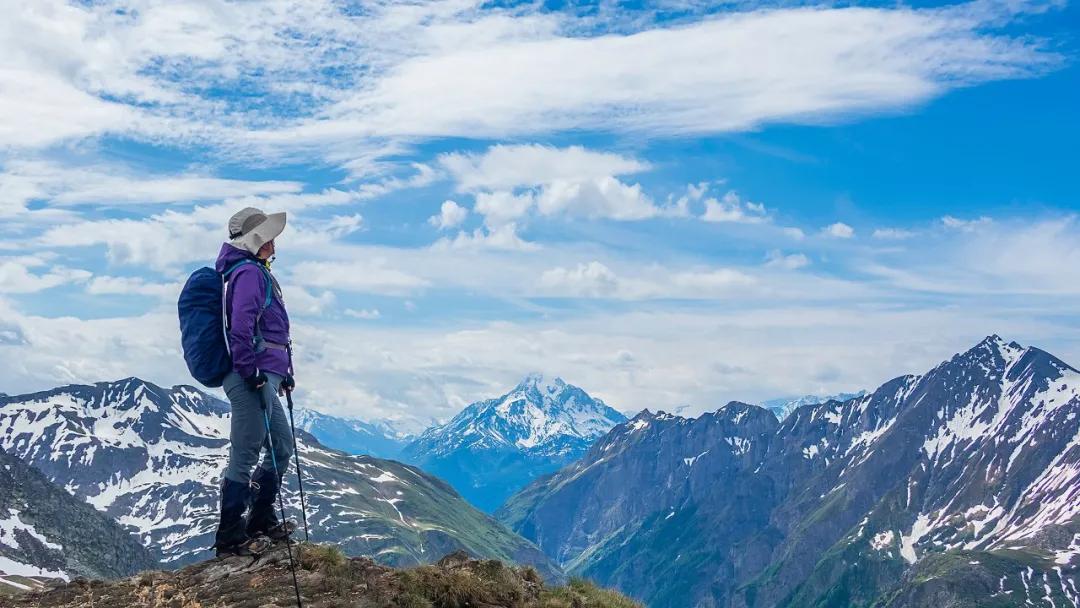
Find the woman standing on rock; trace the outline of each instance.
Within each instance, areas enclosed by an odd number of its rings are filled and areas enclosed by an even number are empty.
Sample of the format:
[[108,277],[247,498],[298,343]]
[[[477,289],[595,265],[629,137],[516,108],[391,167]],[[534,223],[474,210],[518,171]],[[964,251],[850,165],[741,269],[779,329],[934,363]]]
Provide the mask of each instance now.
[[[255,555],[267,550],[273,540],[286,540],[295,527],[295,521],[279,522],[275,512],[278,492],[292,453],[293,439],[279,396],[294,389],[289,350],[289,322],[280,286],[269,270],[275,251],[274,239],[284,230],[286,213],[265,214],[261,210],[248,207],[234,214],[228,222],[229,241],[222,244],[215,269],[227,279],[224,297],[225,322],[232,369],[224,379],[223,386],[231,405],[231,421],[229,462],[222,481],[220,519],[214,546],[218,555]],[[246,520],[243,512],[250,503],[250,512]]]

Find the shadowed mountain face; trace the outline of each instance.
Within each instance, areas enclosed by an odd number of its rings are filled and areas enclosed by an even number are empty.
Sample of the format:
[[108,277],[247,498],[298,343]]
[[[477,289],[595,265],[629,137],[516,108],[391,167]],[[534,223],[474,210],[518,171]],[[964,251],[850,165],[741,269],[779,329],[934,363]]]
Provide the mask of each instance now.
[[559,378],[548,383],[540,374],[531,374],[506,395],[472,404],[446,424],[428,430],[405,448],[402,458],[448,481],[470,502],[485,511],[492,511],[514,492],[539,476],[552,472],[582,456],[593,442],[617,424],[626,420],[622,414]]
[[861,397],[799,407],[781,423],[766,409],[735,403],[695,419],[646,412],[611,431],[578,462],[528,487],[510,500],[496,515],[570,570],[632,594],[654,608],[697,606],[736,607],[958,606],[1077,605],[1080,594],[1080,373],[1050,354],[991,337],[920,376],[902,376]]
[[[89,386],[67,386],[40,393],[0,398],[0,447],[23,459],[76,497],[86,501],[133,532],[170,567],[207,557],[217,520],[219,481],[227,460],[228,404],[189,386],[167,389],[132,378]],[[474,555],[536,565],[548,576],[559,577],[558,569],[535,547],[468,505],[447,484],[413,467],[365,456],[353,456],[323,447],[314,438],[300,430],[298,438],[312,538],[338,544],[350,554],[366,554],[392,566],[434,562],[448,552],[465,550]],[[290,516],[300,517],[295,471],[291,462],[286,484],[286,506]]]
[[129,575],[158,565],[151,552],[142,546],[137,539],[110,519],[51,483],[39,472],[17,458],[0,451],[0,596],[37,587],[44,579],[56,578],[68,580],[77,576],[104,578],[113,578]]

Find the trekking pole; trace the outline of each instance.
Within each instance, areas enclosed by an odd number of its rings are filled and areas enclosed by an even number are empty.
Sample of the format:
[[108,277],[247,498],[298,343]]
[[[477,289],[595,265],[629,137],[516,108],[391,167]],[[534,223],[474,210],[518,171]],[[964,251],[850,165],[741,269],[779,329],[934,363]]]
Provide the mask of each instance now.
[[[306,506],[305,497],[302,480],[302,475],[293,414],[294,408],[291,390],[285,390],[289,414],[290,428],[292,434],[293,448],[295,460],[302,511],[302,517],[304,528],[306,542],[310,542],[309,530],[306,515]],[[290,374],[295,374],[292,359],[291,339],[286,348],[289,360],[289,366]]]
[[286,390],[286,396],[289,413],[289,417],[293,443],[294,452],[302,511],[302,517],[304,528],[306,542],[310,542],[309,530],[306,515],[306,508],[305,497],[302,480],[302,474],[300,466],[299,451],[297,445],[296,435],[293,412],[293,402],[291,390]]
[[[260,403],[263,411],[265,424],[267,432],[267,440],[275,475],[279,483],[278,490],[278,500],[282,518],[282,525],[287,533],[288,525],[282,495],[281,481],[282,477],[279,472],[275,454],[270,422],[270,416],[266,402],[265,394],[263,389],[259,389]],[[287,549],[297,603],[297,608],[303,608],[296,572],[296,568],[291,549],[291,541],[286,534],[285,542]]]

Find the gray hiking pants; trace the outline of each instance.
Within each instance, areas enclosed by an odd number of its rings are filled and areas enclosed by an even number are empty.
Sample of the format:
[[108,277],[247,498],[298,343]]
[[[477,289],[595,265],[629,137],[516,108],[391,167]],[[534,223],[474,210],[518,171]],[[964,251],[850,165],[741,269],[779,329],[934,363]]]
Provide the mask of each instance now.
[[[231,371],[224,379],[223,386],[231,405],[231,423],[229,460],[225,475],[229,480],[248,485],[261,452],[265,449],[260,467],[271,473],[274,471],[274,458],[279,475],[284,475],[292,455],[293,444],[288,419],[276,392],[284,377],[267,371],[268,382],[258,391],[252,391],[235,371]],[[270,435],[273,446],[272,453],[267,438],[267,413],[269,417]],[[260,391],[267,407],[264,412],[260,398]]]

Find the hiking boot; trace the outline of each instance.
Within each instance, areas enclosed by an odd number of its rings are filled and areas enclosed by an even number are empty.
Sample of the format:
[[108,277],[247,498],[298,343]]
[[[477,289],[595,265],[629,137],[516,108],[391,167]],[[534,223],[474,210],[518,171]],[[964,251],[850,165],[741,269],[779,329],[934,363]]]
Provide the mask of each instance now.
[[[271,471],[258,467],[251,480],[250,486],[252,497],[251,507],[246,528],[246,532],[249,537],[264,535],[279,540],[287,537],[292,531],[287,524],[283,526],[277,516],[276,510],[281,478]],[[296,527],[294,521],[292,529]]]
[[247,541],[250,537],[246,530],[246,522],[243,516],[250,496],[250,489],[248,484],[237,482],[224,477],[221,486],[221,500],[219,524],[216,533],[213,548],[234,547]]
[[220,546],[216,548],[216,554],[219,557],[236,556],[258,556],[267,551],[272,545],[272,540],[265,536],[257,536],[229,546]]
[[273,541],[278,542],[289,540],[298,527],[297,522],[293,519],[289,518],[282,523],[277,524],[265,531],[265,535]]

